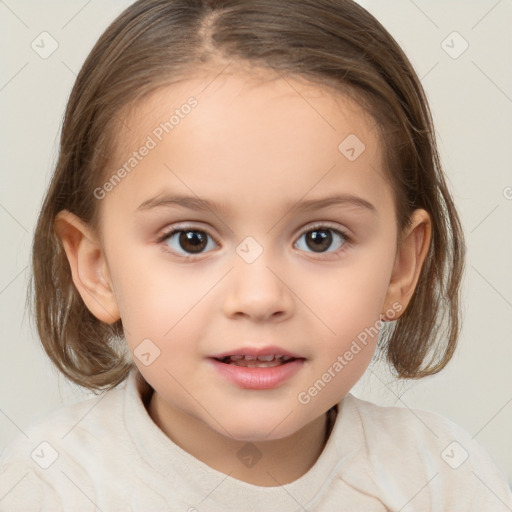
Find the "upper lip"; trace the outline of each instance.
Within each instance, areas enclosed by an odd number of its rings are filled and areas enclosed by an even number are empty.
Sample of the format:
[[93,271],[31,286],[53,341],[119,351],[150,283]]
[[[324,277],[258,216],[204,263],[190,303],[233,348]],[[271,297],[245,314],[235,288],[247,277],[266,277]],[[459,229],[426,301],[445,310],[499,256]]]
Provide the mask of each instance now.
[[210,356],[212,358],[218,359],[222,359],[229,356],[249,356],[256,357],[273,355],[276,356],[287,356],[291,358],[300,359],[304,359],[304,357],[289,351],[277,346],[253,347],[248,346],[234,349]]

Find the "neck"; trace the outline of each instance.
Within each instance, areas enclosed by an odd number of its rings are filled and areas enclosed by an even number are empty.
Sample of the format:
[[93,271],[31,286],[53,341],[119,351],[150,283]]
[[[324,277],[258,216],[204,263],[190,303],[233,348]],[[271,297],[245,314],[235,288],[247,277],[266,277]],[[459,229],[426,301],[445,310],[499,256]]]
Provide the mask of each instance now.
[[328,422],[328,414],[323,414],[289,437],[275,440],[256,442],[239,441],[225,436],[212,429],[204,423],[164,403],[157,393],[153,393],[147,400],[148,414],[164,433],[178,446],[212,468],[239,480],[258,486],[277,486],[292,482],[304,475],[314,464],[325,447],[332,421]]

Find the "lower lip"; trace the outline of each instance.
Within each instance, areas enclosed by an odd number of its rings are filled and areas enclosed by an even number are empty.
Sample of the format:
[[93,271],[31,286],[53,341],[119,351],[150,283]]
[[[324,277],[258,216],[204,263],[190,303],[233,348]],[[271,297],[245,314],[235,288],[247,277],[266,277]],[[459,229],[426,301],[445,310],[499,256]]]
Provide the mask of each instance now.
[[250,368],[224,363],[212,358],[210,360],[220,373],[231,382],[242,388],[246,389],[263,390],[276,388],[299,371],[302,367],[304,363],[304,359],[299,359],[277,366],[272,367]]

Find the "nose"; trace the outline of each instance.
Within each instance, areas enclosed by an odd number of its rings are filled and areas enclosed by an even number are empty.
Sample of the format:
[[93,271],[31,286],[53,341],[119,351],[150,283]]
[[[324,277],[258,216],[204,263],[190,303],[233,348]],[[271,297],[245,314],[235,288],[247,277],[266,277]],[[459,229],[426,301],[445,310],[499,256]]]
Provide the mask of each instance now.
[[274,268],[276,265],[268,260],[264,253],[255,261],[249,264],[240,259],[236,263],[228,278],[228,290],[225,296],[223,306],[225,315],[231,318],[246,317],[259,322],[273,319],[281,321],[292,316],[294,306],[293,293],[284,275]]

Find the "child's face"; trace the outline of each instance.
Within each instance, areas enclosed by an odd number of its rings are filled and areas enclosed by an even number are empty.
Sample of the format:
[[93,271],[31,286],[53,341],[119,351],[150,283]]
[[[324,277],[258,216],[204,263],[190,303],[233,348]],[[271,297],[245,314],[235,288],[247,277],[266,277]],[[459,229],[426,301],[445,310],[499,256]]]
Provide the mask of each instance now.
[[[383,178],[384,168],[376,129],[362,111],[342,96],[335,98],[318,88],[289,79],[257,83],[242,75],[222,75],[183,82],[160,90],[125,120],[127,127],[109,176],[126,163],[130,171],[100,202],[103,246],[116,301],[133,359],[165,408],[183,418],[195,418],[221,434],[242,440],[267,440],[285,437],[302,428],[342,399],[366,369],[376,346],[380,314],[393,307],[388,288],[394,265],[397,232],[391,188]],[[249,369],[216,361],[212,356],[262,350],[267,355],[290,353],[300,359],[277,369]],[[361,198],[374,208],[349,201],[316,208],[308,202],[342,195]],[[219,206],[202,210],[191,204],[201,199]],[[173,228],[186,230],[162,242],[157,240]],[[190,208],[170,201],[174,196],[190,198]],[[166,133],[162,126],[174,113],[173,127]],[[198,105],[184,107],[191,95]],[[335,231],[347,232],[349,241]],[[231,369],[235,380],[228,378]]]

